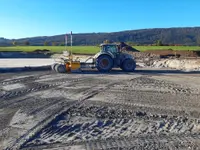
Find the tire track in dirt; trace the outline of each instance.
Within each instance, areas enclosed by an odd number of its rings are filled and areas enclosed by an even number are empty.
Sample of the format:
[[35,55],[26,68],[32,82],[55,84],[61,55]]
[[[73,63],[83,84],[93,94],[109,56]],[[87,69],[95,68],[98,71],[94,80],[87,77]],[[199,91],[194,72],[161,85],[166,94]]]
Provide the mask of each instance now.
[[[82,105],[75,107],[69,109],[66,115],[68,117],[60,117],[60,119],[52,125],[47,128],[44,128],[39,135],[41,135],[34,139],[29,141],[26,146],[30,147],[34,145],[38,146],[38,145],[60,143],[64,143],[70,145],[74,145],[81,142],[87,141],[87,142],[95,140],[100,139],[106,138],[107,139],[115,137],[115,140],[119,138],[118,134],[119,135],[125,138],[134,135],[145,135],[152,134],[156,136],[160,134],[166,136],[173,133],[175,135],[185,133],[196,133],[196,128],[194,127],[199,125],[198,120],[197,121],[177,116],[167,116],[153,115],[135,111],[125,109],[111,108],[105,104],[97,105],[92,104],[88,101]],[[69,118],[70,115],[70,118],[77,117],[83,118],[88,116],[89,122],[81,121],[78,119],[80,121],[76,122],[63,124],[57,122],[64,122],[65,118]],[[97,118],[95,119],[90,119],[91,118]]]
[[32,82],[38,79],[40,79],[40,77],[47,75],[53,74],[52,73],[46,72],[44,73],[40,73],[35,75],[31,75],[24,77],[20,77],[20,76],[16,78],[2,81],[0,82],[0,86],[9,85],[9,84],[22,83]]
[[[198,89],[194,89],[190,87],[186,87],[185,85],[181,85],[170,82],[167,82],[163,80],[159,80],[153,79],[149,77],[142,76],[131,80],[126,86],[130,87],[129,88],[125,88],[126,90],[130,90],[130,88],[136,89],[143,88],[154,88],[158,90],[160,89],[164,91],[163,92],[171,93],[175,93],[192,94],[199,94],[199,93]],[[123,87],[119,88],[123,90],[124,87],[125,86],[121,85]]]
[[200,135],[189,135],[182,134],[178,135],[174,135],[162,136],[163,135],[157,136],[144,136],[134,137],[130,137],[115,139],[98,140],[93,142],[87,142],[85,145],[85,149],[87,150],[91,150],[96,149],[94,150],[99,150],[106,149],[104,150],[111,149],[153,149],[160,149],[164,150],[173,149],[181,149],[179,150],[186,149],[199,149],[200,147],[199,145]]
[[158,114],[162,116],[168,115],[169,116],[177,116],[177,115],[181,117],[185,117],[193,119],[199,119],[200,113],[200,111],[193,109],[187,111],[183,110],[183,108],[172,107],[168,107],[159,105],[155,105],[145,104],[140,103],[126,102],[119,100],[112,99],[108,100],[103,99],[105,100],[100,99],[102,100],[96,100],[96,103],[103,103],[108,106],[113,107],[117,107],[127,109],[132,109],[137,110],[142,113],[147,113]]
[[[91,142],[95,139],[91,139],[88,141],[86,140],[88,145],[86,145],[87,150],[88,149],[118,149],[120,148],[127,149],[131,148],[136,149],[140,148],[143,149],[164,149],[175,148],[179,147],[181,150],[181,148],[198,147],[198,143],[200,139],[200,137],[199,136],[195,136],[195,129],[193,132],[194,126],[198,125],[199,127],[199,122],[197,119],[195,125],[190,123],[190,122],[196,120],[194,119],[190,120],[191,118],[188,121],[188,118],[183,118],[178,115],[179,116],[170,115],[172,116],[158,114],[158,115],[154,114],[151,116],[147,116],[146,112],[135,112],[136,116],[136,121],[138,116],[141,120],[143,115],[146,121],[158,120],[169,119],[169,120],[160,124],[161,128],[160,127],[159,132],[163,130],[165,130],[170,131],[170,135],[164,135],[163,139],[159,139],[162,134],[154,135],[151,136],[154,137],[150,139],[150,140],[143,136],[142,140],[137,138],[136,141],[140,141],[135,143],[126,139],[130,137],[126,137],[125,136],[123,140],[118,137],[111,139],[117,144],[115,145],[111,145],[113,144],[106,141],[110,139],[100,140],[98,139],[96,143]],[[131,118],[134,118],[134,115],[123,112],[120,113],[119,108],[118,110],[118,114],[112,117],[112,119],[114,118],[128,118],[124,116],[128,116]],[[87,108],[81,107],[79,111],[78,109],[73,108],[73,112],[70,113],[73,114],[73,113],[80,114],[84,116],[85,116],[86,112],[85,111],[81,113],[80,111],[86,109],[91,111],[94,107],[92,108]],[[138,107],[145,107],[147,108],[152,107],[156,110],[161,108],[156,106],[135,104],[133,103],[132,107],[133,106]],[[101,112],[105,110],[102,105],[102,107],[100,107],[98,111],[94,112],[93,111],[87,116],[86,114],[86,117],[95,117],[90,114],[98,114],[98,112]],[[90,124],[90,122],[84,123],[87,124],[90,129],[98,124],[104,124],[104,123],[97,121],[99,122],[94,122]],[[109,103],[114,103],[113,105],[131,105],[131,103],[121,102],[123,103],[113,101]],[[82,128],[82,126],[77,126],[80,124],[74,124],[69,127],[65,130],[70,130],[70,133],[77,134],[72,131],[70,129],[75,126],[75,127]],[[75,142],[64,143],[69,146],[81,144],[83,142],[79,142],[75,141]],[[181,123],[181,122],[189,121],[188,126],[189,127],[185,127],[179,124]],[[142,127],[137,127],[141,129],[142,129],[143,127],[145,132],[142,132],[144,135],[147,130],[148,132],[148,128],[152,128],[151,126],[147,128],[146,129],[142,123]],[[177,130],[177,134],[171,134],[172,130]],[[186,129],[188,133],[192,131],[192,132],[192,134],[185,134],[184,130]],[[58,136],[60,134],[62,135],[67,133],[67,131],[63,132],[65,133],[59,132]],[[106,113],[103,118],[110,116],[108,115],[110,114]],[[89,106],[88,100],[87,102],[84,106]],[[166,106],[161,109],[166,110]],[[124,119],[120,119],[118,123],[123,120]],[[46,137],[49,137],[48,133],[47,133]],[[108,133],[113,135],[113,132]],[[153,131],[157,133],[157,130]],[[188,136],[183,138],[182,136]],[[102,115],[98,115],[96,117],[100,116]],[[157,140],[152,140],[152,139],[156,139]],[[170,109],[167,111],[171,111]],[[113,113],[111,110],[109,111]],[[131,123],[131,119],[129,120]],[[56,134],[56,132],[52,133]],[[79,132],[79,129],[75,129],[78,130]],[[117,109],[116,106],[115,109]],[[112,123],[111,126],[113,126]],[[60,145],[62,145],[61,142]],[[178,113],[173,113],[176,114]],[[96,131],[99,132],[101,131]],[[144,141],[143,138],[145,139]]]
[[[81,148],[81,150],[114,150],[118,149],[123,150],[136,150],[140,149],[142,150],[146,149],[151,150],[161,150],[167,150],[171,149],[175,150],[192,149],[196,149],[195,150],[200,148],[199,143],[200,136],[198,135],[187,135],[183,134],[181,135],[175,135],[161,136],[163,135],[155,136],[151,136],[147,135],[147,136],[127,137],[120,138],[100,139],[91,141],[81,142],[74,143],[75,146]],[[48,149],[47,145],[42,145],[30,147],[22,148],[23,149],[30,150],[49,149],[53,149],[57,150],[65,148],[73,148],[73,145],[72,145],[68,143],[53,143],[55,144],[48,145]]]
[[[10,99],[8,99],[1,101],[2,106],[0,107],[6,108],[10,107],[10,108],[18,106],[21,107],[23,104],[17,104],[20,103],[24,103],[24,107],[25,106],[27,106],[26,103],[30,100],[31,96],[30,98],[31,95],[22,99],[21,98],[20,96],[25,96],[26,94],[21,94],[23,95],[19,95],[16,97],[11,96]],[[71,83],[67,86],[72,86],[78,82],[82,81],[87,82],[86,80],[90,79],[92,77],[84,77],[84,75],[81,79],[80,77],[74,78],[74,79],[69,81],[66,77],[66,79],[62,79],[60,80],[59,78],[59,82],[56,82],[54,79],[53,85],[55,85],[55,87],[54,88],[61,85],[65,83]],[[49,114],[47,110],[53,108],[55,105],[55,108],[56,106],[55,111],[58,105],[59,109],[61,105],[61,107],[68,106],[68,105],[69,104],[65,103],[66,99],[60,102],[56,103],[56,102],[52,105],[45,104],[47,105],[45,106],[40,108],[39,109],[37,105],[37,107],[39,110],[40,111],[36,114],[44,112],[44,116],[45,114]],[[27,95],[28,94],[32,92],[29,92],[30,89],[26,89],[28,90],[28,91]],[[49,111],[54,112],[55,112],[54,114],[56,113],[53,109]],[[39,84],[37,83],[33,83],[37,85]],[[31,82],[30,85],[34,87],[34,85],[31,85]],[[31,98],[35,99],[34,96]],[[31,113],[33,113],[35,112],[32,112],[30,109]],[[39,91],[41,90],[36,89]],[[11,107],[9,106],[14,105]],[[55,98],[55,99],[59,100],[56,98]],[[98,75],[101,76],[103,75]],[[43,84],[42,82],[41,84]],[[17,103],[16,101],[17,99]],[[42,99],[41,101],[43,101]],[[47,99],[46,101],[48,101]],[[43,115],[42,113],[41,115]],[[63,82],[60,82],[61,81]]]
[[[22,96],[26,96],[26,95],[31,93],[34,92],[39,92],[44,90],[53,89],[60,90],[64,91],[68,89],[62,89],[62,87],[58,87],[61,85],[66,83],[70,83],[66,86],[69,87],[71,87],[78,83],[86,82],[91,80],[92,78],[96,78],[94,77],[76,77],[70,80],[64,78],[55,80],[53,80],[53,83],[47,84],[40,83],[36,82],[33,82],[26,85],[30,88],[25,89],[15,90],[14,90],[6,92],[7,93],[0,96],[1,100],[0,108],[6,108],[11,106],[12,105],[18,106],[17,105],[18,103],[22,103],[26,101],[30,101],[30,99],[37,99],[33,96],[35,95],[31,95],[27,97],[23,97],[23,99],[22,100]],[[52,95],[54,98],[54,99],[58,98]],[[51,100],[51,98],[47,98],[50,100]],[[98,76],[102,76],[101,74]],[[42,98],[38,99],[39,100]]]
[[[50,108],[48,107],[53,107],[58,104],[59,101],[63,99],[62,98],[59,98],[55,99],[51,102],[42,106],[35,109],[31,111],[27,114],[29,116],[37,114],[41,112],[41,111],[45,111],[43,110]],[[50,99],[49,101],[51,101]]]
[[[68,146],[79,145],[85,143],[87,149],[96,149],[98,144],[100,149],[105,148],[103,149],[128,148],[137,148],[142,145],[145,146],[141,148],[155,147],[160,144],[164,144],[166,147],[170,147],[169,142],[173,145],[177,145],[176,141],[183,142],[182,146],[186,146],[188,141],[192,141],[191,142],[200,140],[200,136],[194,131],[194,125],[190,122],[194,120],[184,120],[184,118],[174,117],[167,116],[167,118],[159,118],[159,116],[146,116],[145,118],[141,118],[141,114],[137,114],[135,111],[131,116],[126,113],[119,113],[114,107],[112,112],[110,109],[106,110],[105,106],[96,106],[96,110],[94,105],[88,106],[85,104],[88,107],[80,106],[74,109],[74,107],[69,110],[71,115],[78,114],[80,118],[87,117],[92,117],[96,116],[99,120],[92,120],[88,122],[83,121],[82,123],[79,121],[75,123],[69,124],[59,124],[60,128],[54,129],[50,128],[46,128],[42,135],[41,139],[30,140],[24,148],[39,148],[43,145],[55,146],[58,142],[60,146],[64,145]],[[87,134],[90,130],[90,135],[86,134],[84,139],[83,132],[84,130]],[[51,139],[51,135],[58,138]],[[63,141],[62,138],[70,140],[67,141]],[[93,110],[90,112],[84,111],[86,110]],[[48,143],[42,143],[42,141],[46,141]],[[117,127],[114,131],[111,129]],[[189,136],[184,139],[183,136]],[[141,135],[146,135],[144,136],[140,138]],[[112,113],[115,111],[116,115]],[[106,115],[107,119],[104,119]],[[129,137],[134,137],[135,139],[131,138]],[[113,142],[117,144],[113,145]],[[162,146],[157,148],[163,148]],[[136,143],[132,141],[137,141]],[[120,134],[120,137],[117,135]],[[149,130],[152,129],[152,131]],[[118,131],[118,133],[115,132]]]
[[[0,98],[3,99],[9,99],[14,98],[19,96],[17,95],[22,96],[24,94],[37,91],[40,90],[45,90],[52,86],[58,86],[59,84],[63,84],[69,82],[76,82],[76,79],[79,79],[79,77],[75,78],[72,78],[71,80],[65,77],[66,78],[62,78],[62,76],[57,76],[60,77],[51,81],[48,81],[48,78],[46,82],[37,82],[38,79],[38,81],[42,80],[43,77],[48,76],[46,77],[50,77],[51,73],[40,73],[42,74],[31,76],[33,75],[26,77],[20,78],[8,80],[9,81],[4,81],[0,82],[0,86],[2,83],[2,86],[8,85],[10,84],[21,83],[26,86],[28,87],[18,90],[4,91],[0,93]],[[81,77],[79,81],[80,81],[82,77]],[[50,82],[51,84],[48,83]]]
[[[19,146],[26,149],[38,149],[42,147],[41,144],[31,145],[31,141],[37,140],[37,136],[43,134],[48,138],[53,134],[56,135],[61,135],[60,139],[62,143],[59,143],[59,146],[66,145],[70,146],[77,145],[85,145],[85,149],[131,149],[164,149],[184,148],[193,147],[197,148],[200,138],[199,133],[195,134],[195,127],[199,125],[199,120],[196,120],[189,118],[180,117],[179,114],[175,116],[164,113],[162,114],[149,114],[150,111],[139,111],[128,109],[126,108],[134,108],[139,107],[143,109],[152,109],[152,111],[159,110],[169,112],[166,108],[154,105],[141,104],[137,103],[123,102],[118,100],[104,101],[94,101],[100,105],[95,104],[89,99],[108,89],[112,86],[120,85],[123,82],[118,82],[110,83],[103,87],[95,86],[85,91],[83,96],[81,98],[70,105],[64,105],[61,111],[56,112],[57,115],[49,116],[30,130],[23,136],[16,141],[9,149]],[[79,116],[80,117],[93,118],[94,120],[81,123],[80,122],[69,124],[62,124],[62,127],[55,130],[50,130],[51,125],[60,119],[66,115],[65,121],[71,121],[67,116],[75,117]],[[77,136],[87,129],[94,129],[95,133],[90,133],[88,137],[86,136],[84,140]],[[112,128],[118,126],[118,133],[125,135],[122,137],[117,136],[112,137],[114,130]],[[97,139],[93,138],[99,134],[106,137],[105,139],[101,138]],[[54,146],[58,144],[51,141],[50,140],[47,146]],[[181,90],[176,93],[184,93],[188,94],[191,92]],[[130,134],[128,128],[133,128],[134,133]],[[146,81],[151,83],[146,87],[153,87],[152,81]],[[76,138],[72,143],[69,138]],[[67,142],[61,140],[62,138],[66,138]],[[146,134],[145,136],[141,136],[140,134]],[[131,83],[130,79],[127,83]],[[126,90],[126,88],[122,88],[122,90]],[[39,110],[44,109],[40,107]],[[103,125],[105,128],[101,129]],[[139,86],[142,86],[140,82]],[[148,135],[150,132],[152,135]],[[77,133],[73,131],[78,131]],[[173,85],[172,90],[173,92]],[[115,107],[120,106],[122,107]]]
[[[185,101],[187,97],[187,99],[191,98],[190,94],[187,93],[195,93],[193,92],[184,92],[178,91],[174,96],[169,94],[176,93],[171,90],[166,92],[167,91],[160,91],[159,89],[165,85],[165,83],[172,88],[177,87],[181,87],[179,86],[181,85],[164,82],[163,81],[164,85],[161,85],[162,81],[153,79],[147,79],[147,77],[141,77],[135,78],[133,79],[129,82],[124,82],[123,84],[119,84],[115,86],[115,87],[108,91],[106,91],[97,95],[95,99],[91,99],[92,102],[97,102],[101,103],[102,102],[107,104],[105,105],[115,106],[113,105],[118,106],[140,110],[144,112],[152,112],[156,114],[157,113],[165,115],[165,114],[170,115],[175,115],[186,116],[191,118],[198,119],[200,115],[200,110],[199,112],[197,108],[192,109],[188,106],[190,102],[191,101]],[[166,99],[169,98],[173,98],[170,96],[176,97],[182,100],[185,104],[180,107],[176,105],[169,106],[163,105],[168,101],[159,101],[166,95]],[[138,99],[144,99],[145,97],[146,99],[151,98],[151,100],[152,101],[141,101]],[[155,90],[154,81],[155,83],[156,81],[159,86],[160,87]],[[199,103],[197,101],[199,94],[192,98],[196,98],[195,103]],[[152,103],[154,99],[152,99],[154,97],[159,102],[155,103]],[[145,85],[148,86],[149,90],[148,89],[144,89]],[[104,98],[100,99],[104,94]],[[178,97],[176,96],[181,95],[182,97]],[[150,82],[152,84],[146,84]],[[160,99],[158,95],[160,95],[161,99]],[[180,103],[180,100],[176,102]],[[138,83],[140,83],[139,86],[138,85],[137,87]],[[141,95],[142,96],[137,96],[137,95]],[[146,79],[147,83],[145,83]],[[156,98],[154,95],[155,94]],[[143,79],[144,78],[144,82]]]
[[63,79],[59,79],[57,82],[57,80],[52,83],[48,84],[40,83],[33,82],[28,84],[30,86],[28,86],[29,88],[17,90],[8,91],[6,92],[2,95],[0,95],[0,99],[7,100],[19,97],[24,96],[30,93],[44,90],[51,89],[63,84],[68,83],[74,83],[87,80],[91,78],[85,77],[83,78],[79,78],[71,80]]
[[46,84],[47,85],[38,83],[37,84],[35,83],[31,83],[34,85],[30,88],[18,90],[14,90],[5,92],[5,94],[1,95],[0,98],[4,100],[12,99],[15,98],[19,97],[24,96],[32,92],[35,92],[48,89],[55,87],[56,83],[55,85],[49,84],[50,85]]
[[27,77],[15,79],[13,79],[6,81],[4,81],[0,82],[1,87],[2,86],[11,84],[20,83],[24,83],[33,81],[40,78],[38,77],[40,76],[31,76]]
[[[59,86],[66,83],[70,83],[66,86],[69,87],[71,87],[78,83],[82,82],[86,82],[92,78],[90,77],[84,77],[82,78],[75,78],[72,80],[66,81],[66,79],[59,80],[59,82],[54,81],[53,83],[45,86],[44,84],[44,88],[41,90],[41,87],[37,86],[40,88],[35,88],[35,85],[40,85],[40,83],[33,83],[33,84],[29,86],[33,88],[30,89],[30,88],[22,90],[21,94],[20,95],[15,91],[7,92],[12,94],[10,96],[11,97],[6,97],[6,99],[2,99],[1,101],[0,108],[7,108],[13,105],[16,107],[20,103],[24,103],[30,101],[32,99],[36,99],[34,95],[30,95],[27,97],[23,97],[23,99],[22,100],[22,96],[26,96],[26,95],[31,93],[34,92],[40,92],[38,91],[53,89],[58,90],[63,89],[60,87]],[[52,95],[53,97],[53,99],[57,99],[57,97]],[[37,100],[42,101],[42,99],[40,98]],[[64,91],[68,89],[66,89],[61,90]],[[3,95],[5,96],[9,96],[10,95]],[[49,98],[47,99],[51,100],[51,98]],[[42,82],[41,85],[43,84]]]
[[81,98],[71,105],[70,106],[66,105],[65,107],[63,104],[63,108],[54,114],[57,114],[55,115],[46,117],[43,121],[39,122],[36,126],[31,129],[25,134],[18,139],[16,139],[18,140],[6,149],[11,149],[15,147],[18,147],[24,143],[36,134],[33,134],[41,130],[42,128],[58,118],[64,113],[68,111],[69,108],[75,107],[84,103],[84,101],[92,97],[97,94],[103,90],[105,90],[111,86],[118,83],[110,83],[103,87],[98,87],[98,85],[95,89],[94,87],[86,92]]

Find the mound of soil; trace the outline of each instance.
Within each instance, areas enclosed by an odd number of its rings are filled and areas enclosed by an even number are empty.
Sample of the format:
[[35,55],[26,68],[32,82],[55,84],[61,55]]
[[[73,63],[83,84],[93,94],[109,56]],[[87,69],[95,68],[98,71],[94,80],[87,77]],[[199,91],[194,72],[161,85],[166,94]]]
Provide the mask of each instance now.
[[171,68],[179,70],[195,71],[199,71],[200,69],[200,60],[198,59],[163,59],[159,60],[155,60],[151,65],[151,67],[158,68]]
[[50,58],[51,54],[49,51],[37,51],[37,50],[33,52],[29,52],[13,51],[8,51],[10,52],[6,51],[0,52],[0,58]]
[[158,54],[149,53],[143,52],[136,52],[124,51],[127,53],[131,55],[137,60],[152,59],[160,59],[160,55]]
[[39,49],[37,49],[32,52],[34,53],[40,53],[47,54],[51,53],[51,51],[47,49],[41,49],[43,50]]
[[121,42],[119,43],[119,47],[120,47],[122,51],[127,51],[136,52],[140,52],[140,51],[130,46],[123,42]]
[[144,53],[150,53],[158,55],[160,55],[160,58],[177,57],[200,57],[200,51],[188,51],[190,50],[186,51],[182,51],[168,50],[151,50]]
[[144,61],[142,62],[148,61],[150,64],[150,61],[154,60],[158,60],[164,58],[181,58],[196,57],[200,57],[200,51],[182,51],[166,50],[150,50],[148,51],[143,52],[139,52],[125,51],[125,52],[130,54],[138,61]]

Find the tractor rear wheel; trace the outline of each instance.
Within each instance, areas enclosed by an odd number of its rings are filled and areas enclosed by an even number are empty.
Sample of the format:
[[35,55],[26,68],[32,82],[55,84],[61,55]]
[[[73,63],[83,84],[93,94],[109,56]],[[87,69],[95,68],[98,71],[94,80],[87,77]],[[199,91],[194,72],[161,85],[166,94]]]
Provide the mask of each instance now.
[[136,63],[133,59],[129,58],[127,59],[125,59],[122,63],[121,69],[126,72],[130,72],[135,70],[136,67]]
[[65,65],[61,64],[57,64],[55,67],[55,71],[59,73],[65,73],[66,72],[66,68]]
[[112,69],[113,65],[113,60],[111,56],[107,55],[101,55],[97,58],[96,62],[96,66],[99,72],[108,72]]

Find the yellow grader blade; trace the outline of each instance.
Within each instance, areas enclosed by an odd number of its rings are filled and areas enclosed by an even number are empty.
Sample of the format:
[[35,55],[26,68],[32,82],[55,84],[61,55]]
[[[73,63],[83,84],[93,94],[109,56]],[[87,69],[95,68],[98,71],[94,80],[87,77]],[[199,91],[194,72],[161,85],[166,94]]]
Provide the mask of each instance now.
[[70,61],[66,63],[66,68],[67,72],[80,72],[81,70],[81,66],[80,61]]

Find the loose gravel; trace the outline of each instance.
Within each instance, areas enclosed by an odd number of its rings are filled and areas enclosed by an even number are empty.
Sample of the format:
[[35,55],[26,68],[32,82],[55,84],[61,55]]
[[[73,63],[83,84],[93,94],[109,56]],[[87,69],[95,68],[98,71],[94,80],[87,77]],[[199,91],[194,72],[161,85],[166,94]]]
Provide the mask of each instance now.
[[106,74],[101,74],[95,71],[88,74],[56,74],[52,72],[31,72],[23,74],[7,74],[7,76],[1,76],[0,101],[0,116],[1,120],[0,129],[0,149],[50,149],[54,150],[59,149],[138,149],[198,149],[200,146],[200,105],[199,103],[200,95],[199,91],[200,87],[198,83],[193,80],[199,78],[192,74],[176,74],[170,75],[166,73],[159,74],[125,73],[116,71]]

